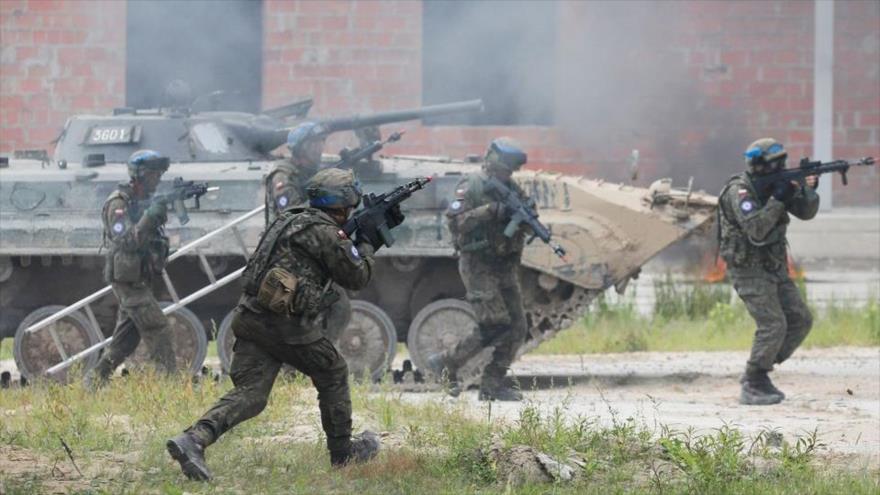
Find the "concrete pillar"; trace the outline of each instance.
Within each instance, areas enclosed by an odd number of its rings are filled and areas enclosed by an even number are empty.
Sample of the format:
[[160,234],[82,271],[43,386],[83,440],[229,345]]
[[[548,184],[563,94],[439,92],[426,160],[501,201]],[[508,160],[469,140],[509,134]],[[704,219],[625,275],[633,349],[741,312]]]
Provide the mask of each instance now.
[[[814,20],[815,24],[814,47],[814,97],[813,120],[813,159],[828,161],[832,159],[833,147],[833,101],[834,5],[833,0],[815,0],[815,11]],[[821,210],[830,210],[832,206],[832,175],[825,175],[821,180],[818,190],[821,200]]]

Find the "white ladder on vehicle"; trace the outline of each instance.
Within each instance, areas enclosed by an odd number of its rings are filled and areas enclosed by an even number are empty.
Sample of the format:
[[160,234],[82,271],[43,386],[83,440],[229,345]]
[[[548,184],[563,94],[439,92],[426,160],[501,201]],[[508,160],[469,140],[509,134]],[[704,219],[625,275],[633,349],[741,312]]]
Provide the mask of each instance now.
[[[166,269],[162,273],[163,281],[174,303],[162,309],[166,316],[239,278],[244,270],[244,266],[217,280],[206,257],[200,250],[201,245],[225,232],[231,231],[245,261],[249,258],[250,252],[238,227],[242,223],[264,211],[265,206],[260,206],[222,226],[183,246],[170,255],[167,260],[169,267],[171,262],[180,257],[194,251],[209,281],[206,285],[181,299],[171,281]],[[108,286],[72,304],[52,315],[37,322],[25,329],[26,333],[36,332],[77,311],[83,309],[91,326],[101,335],[100,327],[90,305],[113,291]],[[68,356],[54,327],[50,327],[48,331],[63,360],[46,370],[45,374],[50,375],[68,367],[77,361],[109,345],[114,340],[112,336],[73,355]]]

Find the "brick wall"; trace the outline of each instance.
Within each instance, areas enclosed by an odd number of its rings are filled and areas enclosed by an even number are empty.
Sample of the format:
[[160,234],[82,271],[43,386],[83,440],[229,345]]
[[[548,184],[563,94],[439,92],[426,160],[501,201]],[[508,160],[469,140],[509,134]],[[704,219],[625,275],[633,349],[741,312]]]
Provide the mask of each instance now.
[[[833,148],[835,157],[855,158],[865,156],[880,158],[880,2],[862,1],[835,2],[834,99],[834,114],[835,124]],[[839,177],[835,177],[834,205],[876,205],[880,200],[880,170],[875,166],[870,168],[862,167],[848,175],[850,187],[842,188]]]
[[[416,107],[422,105],[421,92],[421,3],[411,1],[355,2],[342,1],[292,2],[282,0],[267,0],[264,9],[264,106],[280,105],[309,95],[315,98],[312,115],[324,117],[340,116],[352,113],[388,111]],[[518,139],[529,149],[530,159],[538,166],[574,166],[576,152],[560,143],[557,129],[537,127],[474,127],[446,126],[428,127],[410,123],[396,126],[407,130],[407,136],[388,150],[395,153],[442,154],[456,157],[483,152],[493,136],[509,135]],[[330,149],[351,141],[350,137],[339,136],[329,142]]]
[[125,3],[101,1],[17,0],[1,0],[0,5],[0,150],[35,148],[52,150],[51,141],[57,137],[68,116],[75,113],[104,111],[124,104],[125,44]]
[[[659,176],[674,176],[679,184],[693,174],[697,185],[712,190],[728,175],[741,169],[741,151],[753,139],[771,134],[786,143],[793,156],[812,153],[813,2],[775,1],[623,2],[563,2],[558,8],[557,126],[478,127],[401,125],[410,132],[389,151],[401,153],[444,154],[456,157],[482,152],[492,136],[508,135],[520,140],[529,152],[531,166],[622,180],[631,148],[641,152],[642,185]],[[421,3],[405,0],[376,2],[264,0],[264,35],[263,107],[271,107],[305,96],[315,97],[314,116],[332,116],[415,107],[421,104]],[[48,146],[70,113],[104,110],[124,104],[125,2],[1,0],[0,11],[0,151]],[[880,155],[880,68],[880,2],[855,0],[835,2],[835,156]],[[880,178],[875,168],[853,172],[849,189],[836,188],[835,205],[880,204]],[[331,142],[332,148],[350,141],[342,135]]]

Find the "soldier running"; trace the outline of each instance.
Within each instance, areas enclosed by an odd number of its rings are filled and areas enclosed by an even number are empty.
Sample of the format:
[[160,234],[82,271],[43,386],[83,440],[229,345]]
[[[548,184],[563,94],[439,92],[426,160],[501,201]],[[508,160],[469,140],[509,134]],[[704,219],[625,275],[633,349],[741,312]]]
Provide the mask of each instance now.
[[146,345],[151,359],[159,370],[172,374],[177,371],[169,323],[152,293],[152,278],[161,274],[166,262],[169,250],[168,240],[162,231],[167,219],[167,204],[163,201],[154,201],[144,210],[142,206],[154,193],[164,172],[168,170],[169,159],[152,150],[140,150],[133,153],[128,160],[129,183],[120,185],[105,201],[102,211],[105,241],[109,243],[104,274],[119,302],[118,318],[112,341],[93,370],[86,377],[86,383],[90,388],[104,385],[117,367],[135,351],[142,338]]
[[235,387],[223,397],[193,425],[182,434],[166,442],[168,451],[180,464],[184,473],[191,479],[206,480],[211,477],[204,460],[204,450],[232,427],[260,413],[265,407],[276,377],[283,363],[290,365],[309,377],[317,390],[320,414],[332,466],[340,466],[350,462],[363,462],[375,456],[379,448],[378,436],[368,430],[352,440],[351,404],[346,361],[322,333],[327,311],[338,297],[332,281],[352,290],[362,289],[373,275],[373,252],[382,245],[377,232],[358,232],[358,246],[354,244],[340,228],[361,200],[361,191],[351,171],[327,169],[316,173],[306,186],[310,207],[283,210],[267,228],[243,275],[244,292],[234,314],[232,329],[236,338],[230,373]]
[[518,271],[524,245],[525,227],[520,227],[510,238],[503,233],[512,215],[506,207],[486,191],[485,183],[490,176],[496,178],[518,194],[525,203],[529,201],[525,194],[511,178],[511,174],[527,162],[527,156],[515,142],[508,138],[499,138],[492,141],[488,149],[481,172],[468,175],[456,187],[455,196],[446,213],[455,248],[460,251],[459,271],[467,292],[467,299],[474,309],[478,322],[477,332],[471,334],[448,353],[429,357],[429,366],[436,372],[446,371],[451,384],[450,394],[459,395],[458,370],[484,347],[494,346],[491,362],[483,370],[478,400],[520,401],[522,393],[505,382],[504,378],[519,348],[523,344],[527,331],[518,276]]

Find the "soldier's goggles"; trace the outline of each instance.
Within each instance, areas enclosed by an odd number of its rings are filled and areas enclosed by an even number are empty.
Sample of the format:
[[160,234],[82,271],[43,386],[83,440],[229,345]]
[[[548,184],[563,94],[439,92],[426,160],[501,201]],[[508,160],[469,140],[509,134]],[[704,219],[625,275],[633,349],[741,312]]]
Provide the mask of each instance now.
[[747,150],[743,155],[747,158],[752,159],[765,156],[774,155],[780,154],[785,152],[784,145],[776,143],[769,147],[765,150],[759,147],[754,147]]

